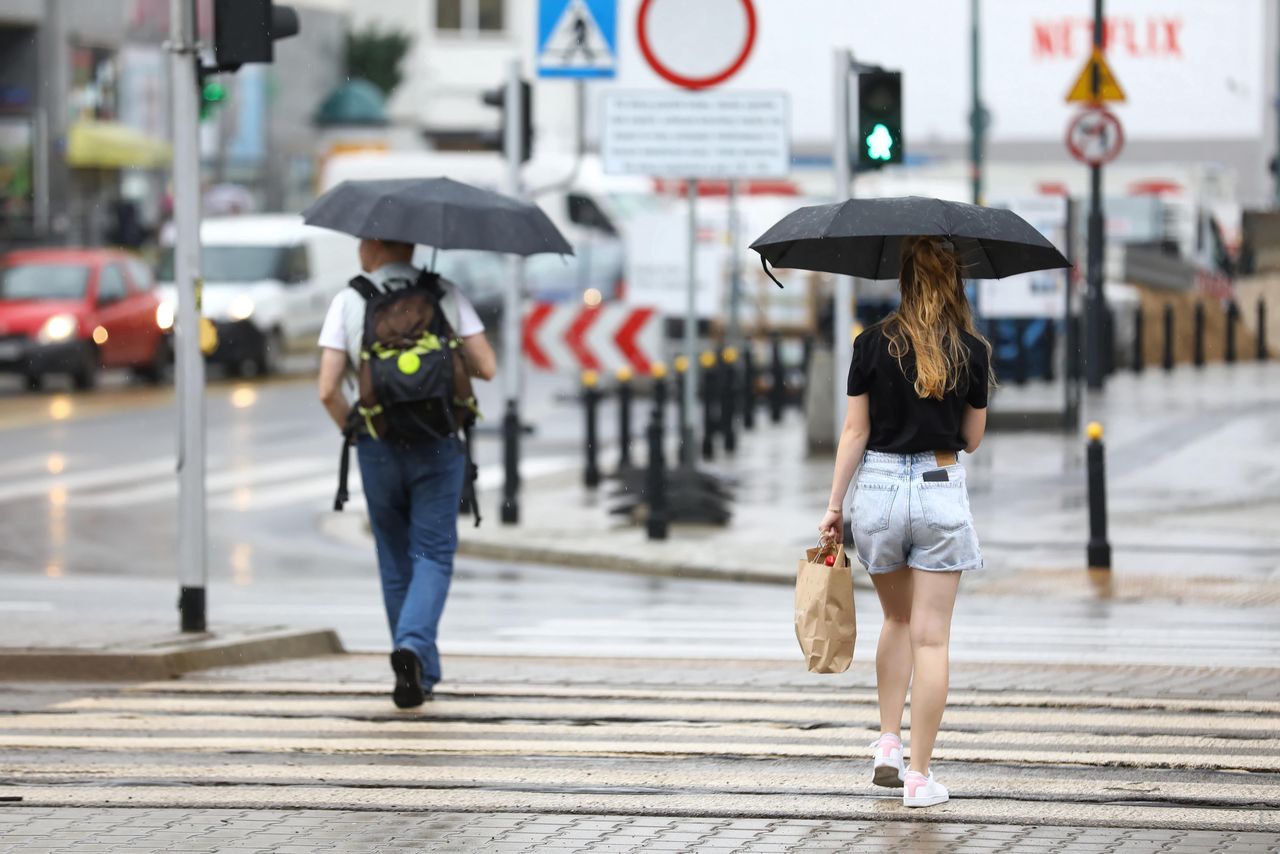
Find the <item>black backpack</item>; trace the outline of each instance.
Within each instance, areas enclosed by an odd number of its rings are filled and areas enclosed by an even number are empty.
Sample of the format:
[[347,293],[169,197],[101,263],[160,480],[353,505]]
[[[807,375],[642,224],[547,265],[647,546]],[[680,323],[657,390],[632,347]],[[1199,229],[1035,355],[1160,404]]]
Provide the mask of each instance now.
[[480,517],[474,486],[477,471],[471,456],[472,428],[478,415],[461,341],[452,329],[440,304],[445,295],[437,274],[423,271],[414,283],[404,288],[380,289],[364,275],[355,278],[348,284],[366,300],[360,357],[357,372],[359,393],[345,429],[338,490],[334,508],[339,511],[348,499],[347,484],[349,460],[347,449],[356,435],[363,434],[381,441],[409,445],[462,432],[465,439],[467,466],[462,503],[463,512],[473,512],[478,526]]

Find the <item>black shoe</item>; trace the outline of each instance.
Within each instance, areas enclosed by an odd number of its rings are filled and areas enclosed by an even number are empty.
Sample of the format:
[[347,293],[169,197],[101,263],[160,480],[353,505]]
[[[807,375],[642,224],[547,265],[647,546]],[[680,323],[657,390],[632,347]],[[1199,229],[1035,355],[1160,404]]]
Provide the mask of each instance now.
[[421,663],[413,651],[406,648],[398,648],[390,656],[391,665],[396,677],[393,700],[397,707],[403,709],[413,708],[421,705],[428,695],[424,692],[421,682]]

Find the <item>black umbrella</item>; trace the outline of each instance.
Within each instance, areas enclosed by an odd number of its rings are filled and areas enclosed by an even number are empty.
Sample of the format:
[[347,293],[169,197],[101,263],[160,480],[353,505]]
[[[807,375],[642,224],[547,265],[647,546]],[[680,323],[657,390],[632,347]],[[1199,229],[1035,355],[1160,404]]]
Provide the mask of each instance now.
[[569,244],[542,210],[535,205],[446,178],[345,181],[316,200],[303,214],[305,223],[361,237],[427,245],[439,249],[468,249],[511,253],[525,256],[542,253],[574,254]]
[[778,268],[794,268],[835,273],[870,279],[893,279],[899,276],[901,240],[917,236],[936,236],[950,241],[958,255],[965,278],[998,278],[1036,270],[1070,267],[1070,263],[1041,233],[1019,216],[1008,210],[913,196],[897,198],[868,198],[800,208],[787,215],[751,244],[768,270],[767,262]]

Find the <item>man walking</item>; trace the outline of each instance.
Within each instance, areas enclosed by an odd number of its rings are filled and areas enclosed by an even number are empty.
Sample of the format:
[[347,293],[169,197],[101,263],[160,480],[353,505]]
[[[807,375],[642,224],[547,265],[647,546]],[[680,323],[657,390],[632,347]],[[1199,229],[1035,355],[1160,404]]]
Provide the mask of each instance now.
[[[413,708],[432,698],[432,689],[442,676],[436,636],[451,579],[457,542],[457,522],[467,463],[461,437],[454,433],[438,438],[424,438],[408,443],[381,440],[371,435],[360,435],[355,445],[376,549],[386,612],[393,642],[391,662],[395,675],[394,702],[399,708]],[[319,395],[327,411],[340,430],[347,429],[351,407],[343,382],[361,365],[366,299],[355,287],[345,289],[333,299],[320,334]],[[496,375],[496,359],[474,307],[455,285],[441,278],[439,307],[460,345],[470,375],[487,381]],[[388,292],[414,285],[422,272],[411,264],[413,244],[363,238],[358,249],[361,268],[376,291]]]

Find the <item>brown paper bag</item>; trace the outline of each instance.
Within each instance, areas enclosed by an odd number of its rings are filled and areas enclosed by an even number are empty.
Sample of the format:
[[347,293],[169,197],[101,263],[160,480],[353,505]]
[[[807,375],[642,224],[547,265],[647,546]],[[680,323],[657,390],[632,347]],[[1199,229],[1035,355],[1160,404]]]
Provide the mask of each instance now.
[[[852,661],[856,634],[856,625],[850,564],[841,544],[828,544],[806,550],[806,559],[799,562],[795,598],[795,631],[809,671],[816,673],[838,673],[847,670]],[[828,555],[834,556],[834,565],[828,567],[825,562]]]

